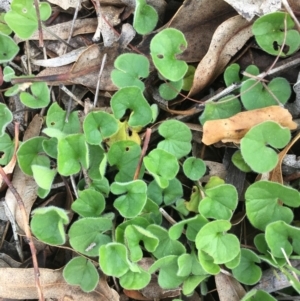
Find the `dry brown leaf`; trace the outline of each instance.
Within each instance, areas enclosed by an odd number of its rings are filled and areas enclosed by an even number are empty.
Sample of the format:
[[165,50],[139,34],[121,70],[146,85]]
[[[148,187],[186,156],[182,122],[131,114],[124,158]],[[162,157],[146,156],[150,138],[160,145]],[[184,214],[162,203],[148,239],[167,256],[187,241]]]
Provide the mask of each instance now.
[[293,139],[278,155],[278,162],[275,168],[270,172],[269,176],[269,180],[275,182],[279,182],[277,183],[283,184],[282,171],[282,162],[287,153],[294,144],[296,142],[300,139],[300,133],[298,133]]
[[268,107],[239,113],[229,118],[225,119],[211,120],[204,123],[203,130],[203,138],[202,140],[204,144],[209,145],[220,141],[224,142],[232,142],[239,143],[241,138],[248,132],[250,128],[258,124],[267,120],[271,120],[277,122],[282,126],[287,127],[292,130],[297,128],[297,124],[293,122],[292,117],[289,111],[279,106],[272,106]]
[[238,0],[240,1],[232,0],[223,0],[225,1],[231,5],[239,14],[249,21],[255,16],[259,16],[264,15],[268,13],[280,10],[281,6],[281,0]]
[[[95,18],[88,18],[84,19],[77,19],[74,24],[74,28],[73,37],[81,34],[94,33],[97,27],[97,19]],[[72,21],[68,21],[68,22],[61,23],[46,27],[62,39],[66,40],[68,38],[71,26],[72,26]],[[46,40],[57,40],[57,38],[48,32],[44,30],[43,33],[43,39]],[[39,34],[37,30],[30,38],[30,40],[38,40],[39,38]],[[18,43],[23,41],[23,40],[16,37],[17,44]]]
[[[73,286],[66,283],[62,274],[62,269],[56,270],[44,269],[39,269],[42,289],[45,298],[55,298],[59,300],[68,300],[64,298],[69,298],[69,300],[77,301],[118,301],[119,299],[117,292],[109,288],[105,280],[101,278],[95,290],[90,293],[85,293],[77,286]],[[35,284],[34,271],[33,269],[0,268],[0,296],[4,298],[27,299],[37,299],[38,296]]]
[[[38,187],[33,177],[28,176],[23,173],[17,165],[14,171],[12,184],[15,188],[22,198],[24,203],[27,216],[31,213],[31,208],[37,197],[37,193],[36,192]],[[12,213],[18,225],[24,232],[22,215],[17,202],[13,194],[10,189],[8,189],[5,196],[5,200],[11,213]],[[35,115],[24,134],[23,142],[33,137],[39,136],[40,132],[43,122],[43,118],[38,115]]]
[[198,65],[195,72],[192,88],[189,93],[189,97],[199,92],[212,82],[216,77],[222,73],[233,56],[243,47],[246,42],[252,35],[251,27],[252,23],[248,22],[242,17],[238,15],[227,20],[220,25],[215,32],[208,50],[205,56]]
[[214,0],[212,5],[212,0],[186,0],[178,10],[174,16],[166,26],[169,27],[175,28],[183,32],[188,43],[188,47],[181,56],[177,57],[188,62],[197,62],[202,59],[207,51],[214,32],[219,25],[231,16],[235,15],[235,11],[227,3],[222,0]]
[[219,274],[215,276],[215,280],[218,293],[220,301],[240,301],[242,298],[246,293],[246,292],[242,286],[237,280],[232,277],[229,276],[222,273],[219,273]]

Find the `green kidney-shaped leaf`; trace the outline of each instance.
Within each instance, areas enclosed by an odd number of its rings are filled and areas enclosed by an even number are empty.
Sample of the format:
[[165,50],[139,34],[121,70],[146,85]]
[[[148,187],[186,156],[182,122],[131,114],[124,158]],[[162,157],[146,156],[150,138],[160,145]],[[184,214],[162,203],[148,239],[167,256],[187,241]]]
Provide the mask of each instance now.
[[196,237],[196,246],[199,251],[203,251],[213,258],[215,264],[222,264],[230,261],[236,257],[240,251],[240,246],[238,238],[235,235],[226,233],[231,227],[231,222],[224,220],[218,220],[210,222],[202,227]]
[[112,70],[111,76],[113,83],[119,88],[131,86],[137,86],[143,91],[145,88],[144,84],[140,79],[148,77],[150,65],[148,60],[145,56],[138,54],[130,53],[126,53],[118,56],[114,63],[114,67],[118,70]]
[[212,275],[216,275],[220,273],[220,267],[219,265],[214,263],[214,258],[205,252],[201,250],[199,250],[198,253],[198,258],[201,265],[205,272]]
[[138,266],[136,266],[137,271],[128,270],[125,275],[124,275],[119,278],[120,284],[124,289],[131,290],[139,290],[145,287],[150,283],[151,277],[150,273],[147,272]]
[[129,126],[134,127],[142,127],[147,125],[151,121],[152,117],[152,112],[149,104],[143,95],[141,89],[137,87],[126,87],[122,88],[114,94],[111,100],[111,107],[114,114],[115,118],[119,119],[123,117],[127,109],[129,109],[133,112],[130,115],[128,122]]
[[151,32],[155,27],[158,21],[158,15],[156,11],[152,6],[148,5],[147,4],[145,0],[136,0],[136,6],[134,14],[133,26],[134,28],[139,34],[144,35]]
[[120,141],[113,143],[109,150],[107,155],[108,163],[113,166],[114,164],[119,170],[115,177],[115,181],[122,182],[127,182],[131,179],[133,179],[139,160],[141,152],[141,147],[137,143],[127,140],[123,140],[125,141]]
[[260,261],[259,257],[252,251],[247,249],[241,249],[241,258],[240,262],[237,267],[232,270],[233,276],[240,282],[247,285],[253,285],[259,281],[262,275],[262,273],[261,268],[256,264],[260,263]]
[[[276,56],[279,55],[283,57],[290,55],[294,53],[299,49],[300,45],[300,37],[299,33],[294,27],[294,22],[289,14],[284,12],[272,12],[274,13],[267,14],[257,19],[252,26],[252,31],[258,44],[262,49],[268,53]],[[280,49],[284,41],[284,45],[283,52],[280,52]]]
[[168,101],[173,99],[176,98],[176,97],[182,88],[183,86],[183,79],[178,80],[180,81],[174,81],[176,82],[171,81],[167,83],[164,83],[159,86],[159,93],[162,98]]
[[151,253],[157,258],[161,258],[165,256],[172,255],[176,255],[178,256],[186,252],[186,250],[183,244],[176,240],[171,239],[169,235],[167,230],[162,227],[152,224],[153,225],[149,225],[146,229],[151,232],[154,236],[158,238],[159,242],[159,243],[156,249]]
[[154,36],[151,41],[150,45],[151,55],[153,62],[155,66],[162,75],[167,79],[171,81],[177,81],[183,78],[186,73],[188,69],[188,65],[185,61],[176,59],[176,55],[182,53],[187,47],[187,42],[182,32],[176,29],[172,28],[168,28],[161,31]]
[[32,219],[30,225],[33,233],[37,238],[45,243],[52,245],[60,245],[65,243],[66,237],[64,229],[64,225],[68,224],[69,220],[68,216],[65,210],[55,207],[51,206],[49,207],[39,208],[34,210]]
[[129,269],[131,263],[129,262],[128,257],[128,253],[127,249],[124,244],[116,243],[109,243],[109,244],[101,246],[99,252],[99,262],[101,269],[105,274],[109,276],[120,277],[124,275]]
[[170,255],[159,259],[149,268],[149,272],[152,273],[159,269],[158,283],[162,288],[167,289],[172,289],[176,288],[183,282],[186,277],[178,276],[177,274],[178,270],[178,266],[177,259],[178,261],[178,256],[174,255]]
[[265,181],[260,181],[251,185],[247,190],[245,194],[246,204],[246,208],[247,216],[252,225],[260,230],[264,231],[267,225],[272,222],[279,221],[283,221],[289,224],[293,219],[293,214],[291,209],[285,206],[282,206],[282,203],[288,206],[293,207],[298,207],[300,204],[300,195],[298,191],[290,187],[284,186],[278,183]]
[[276,299],[268,293],[262,290],[259,290],[253,289],[244,296],[241,300],[242,301],[276,301]]
[[289,82],[284,78],[279,78],[279,77],[271,80],[266,89],[261,82],[257,82],[257,80],[251,79],[246,80],[242,85],[241,90],[241,100],[244,106],[248,110],[252,110],[279,104],[278,102],[285,104],[291,96],[291,88]]
[[269,224],[266,228],[265,238],[273,256],[280,258],[285,258],[285,254],[288,258],[292,253],[293,251],[299,255],[300,253],[300,244],[299,240],[300,230],[298,227],[294,227],[288,224],[283,221],[277,221]]
[[98,217],[100,218],[83,218],[73,223],[68,233],[69,234],[70,244],[73,248],[79,252],[88,256],[98,256],[100,246],[105,245],[111,242],[111,237],[105,233],[112,229],[112,219],[107,218]]
[[87,293],[93,291],[96,287],[99,281],[99,275],[96,268],[91,261],[85,258],[80,256],[81,257],[76,257],[70,260],[64,268],[63,272],[63,276],[67,283],[74,285],[79,285],[82,290]]
[[126,227],[125,232],[125,241],[127,241],[127,245],[129,250],[130,257],[129,255],[131,261],[136,262],[142,259],[143,255],[143,251],[140,245],[139,246],[140,241],[143,241],[144,246],[147,251],[152,252],[157,248],[159,242],[158,238],[149,231],[141,227],[134,225],[130,225]]
[[5,13],[3,12],[1,13],[0,14],[0,31],[2,34],[9,35],[13,32],[12,31],[8,25],[6,24],[4,19]]
[[86,139],[89,144],[98,145],[105,139],[115,134],[118,130],[118,123],[116,119],[111,115],[105,112],[98,111],[96,112],[90,112],[86,117],[83,123],[83,129]]
[[205,108],[199,119],[200,123],[203,125],[206,121],[211,120],[221,119],[228,118],[240,112],[241,112],[241,105],[239,100],[233,95],[229,95],[216,102],[207,102],[205,106]]
[[206,166],[203,160],[200,159],[195,157],[190,157],[186,159],[183,164],[183,170],[185,175],[190,179],[194,181],[196,181],[198,180],[205,174],[206,170]]
[[6,126],[13,120],[13,116],[12,113],[5,104],[0,103],[0,137],[2,137],[5,133]]
[[34,137],[30,139],[29,139],[22,143],[18,150],[17,155],[18,162],[19,166],[24,173],[30,176],[33,176],[33,172],[31,166],[33,165],[37,165],[46,167],[50,168],[50,161],[48,157],[42,154],[44,153],[43,146],[42,147],[43,141],[47,138],[43,137]]
[[251,172],[252,170],[248,164],[245,161],[240,150],[238,150],[232,155],[231,159],[233,164],[242,171],[245,172]]
[[38,186],[45,190],[50,190],[54,179],[57,173],[56,169],[51,169],[47,167],[38,165],[32,165],[31,167],[33,174],[33,176]]
[[87,169],[89,165],[88,148],[85,138],[83,134],[73,134],[65,137],[59,140],[58,145],[58,156],[57,160],[58,166],[58,171],[61,175],[65,176],[69,176],[76,173],[80,171],[81,166]]
[[20,94],[20,98],[23,104],[29,107],[35,109],[47,107],[50,102],[50,92],[48,87],[46,83],[44,82],[36,82],[31,84],[30,88],[31,92],[31,94],[27,92],[21,92]]
[[[25,0],[23,1],[13,0],[11,4],[11,10],[7,12],[4,18],[6,22],[9,26],[20,38],[25,39],[30,38],[33,33],[38,29],[38,24],[35,7],[32,0]],[[44,21],[50,17],[51,13],[51,7],[49,3],[40,3],[40,16],[42,21]]]
[[[81,127],[78,115],[78,111],[71,112],[68,116],[67,120],[66,122],[67,112],[60,107],[57,102],[54,102],[49,108],[47,112],[46,121],[47,128],[42,132],[46,133],[49,136],[58,138],[62,136],[63,137],[67,135],[68,134],[76,134],[80,131]],[[55,131],[53,130],[57,130],[57,135],[60,135],[58,136],[54,135]],[[50,134],[53,133],[52,135]]]
[[231,217],[233,212],[236,208],[238,203],[238,196],[236,188],[232,185],[228,184],[224,184],[205,190],[205,196],[200,202],[199,207],[199,211],[204,217],[209,218],[229,220]]
[[0,158],[0,165],[7,165],[12,158],[12,157],[14,153],[14,149],[15,147],[14,142],[13,142],[8,134],[4,133],[4,134],[0,139],[0,151],[2,154]]
[[277,123],[273,121],[266,121],[251,128],[241,140],[241,149],[242,155],[246,163],[256,172],[261,173],[268,172],[275,168],[277,164],[278,160],[278,156],[276,152],[271,148],[265,145],[268,145],[275,148],[282,148],[287,145],[290,140],[291,135],[289,129],[281,126]]
[[169,120],[164,122],[158,127],[159,134],[165,138],[163,141],[159,142],[157,148],[162,149],[174,155],[178,159],[188,154],[191,150],[191,143],[192,137],[191,130],[182,122],[174,120]]
[[78,192],[79,196],[72,204],[72,210],[76,212],[83,217],[99,217],[104,210],[105,208],[105,200],[103,195],[99,192],[92,189],[86,189]]
[[132,218],[138,215],[142,210],[146,203],[147,199],[147,186],[145,182],[141,180],[135,180],[135,181],[123,183],[116,182],[112,183],[111,187],[111,191],[113,194],[120,195],[114,202],[114,206],[120,213],[123,217],[128,218]]
[[150,199],[158,205],[160,205],[163,203],[166,205],[170,205],[183,196],[183,190],[181,182],[176,178],[175,178],[171,180],[170,180],[167,188],[163,189],[159,186],[155,180],[153,181],[148,185],[147,194]]
[[18,46],[14,41],[13,39],[8,36],[4,34],[0,33],[0,64],[6,63],[12,61],[19,51],[19,47]]
[[179,169],[178,161],[175,156],[162,149],[155,149],[148,154],[148,155],[144,157],[143,161],[146,168],[149,172],[154,178],[159,186],[163,189],[168,187],[170,180],[174,179]]

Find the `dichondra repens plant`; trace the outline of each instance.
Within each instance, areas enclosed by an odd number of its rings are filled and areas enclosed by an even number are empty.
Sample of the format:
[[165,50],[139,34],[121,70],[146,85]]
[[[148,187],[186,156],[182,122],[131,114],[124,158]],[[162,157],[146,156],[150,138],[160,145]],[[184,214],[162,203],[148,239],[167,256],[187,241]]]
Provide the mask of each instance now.
[[[282,269],[287,269],[284,257],[300,256],[299,237],[299,227],[292,225],[294,216],[292,208],[300,207],[300,196],[297,190],[281,184],[264,180],[250,184],[245,193],[246,215],[250,223],[261,232],[254,239],[256,250],[242,247],[238,237],[233,233],[231,220],[239,203],[237,189],[218,177],[211,177],[206,184],[200,181],[206,172],[206,166],[204,161],[191,155],[192,143],[192,132],[185,123],[175,120],[165,120],[158,125],[159,142],[144,154],[141,145],[140,133],[156,121],[157,115],[157,105],[150,105],[146,97],[144,80],[150,74],[150,61],[141,54],[127,53],[119,56],[115,61],[115,69],[111,75],[112,81],[119,89],[111,98],[111,113],[100,111],[91,111],[80,121],[77,110],[70,113],[66,122],[67,112],[56,103],[49,105],[50,95],[46,83],[35,83],[30,86],[31,93],[21,92],[21,101],[30,108],[48,108],[42,135],[23,142],[17,152],[18,165],[25,174],[34,178],[38,186],[38,195],[44,199],[51,191],[53,181],[60,175],[66,177],[84,174],[77,187],[77,196],[71,208],[78,218],[71,223],[68,212],[60,208],[52,206],[36,209],[32,212],[31,229],[36,238],[52,246],[65,245],[67,238],[75,254],[65,267],[63,273],[65,280],[87,292],[93,291],[99,280],[98,267],[107,275],[118,278],[120,284],[124,289],[138,290],[147,286],[156,273],[158,284],[165,289],[182,288],[183,295],[189,295],[212,275],[217,275],[224,267],[240,282],[247,285],[253,285],[259,281],[262,274],[260,265],[262,261]],[[241,101],[235,93],[215,103],[209,101],[200,117],[200,122],[233,116],[244,108],[250,110],[286,103],[291,93],[289,83],[283,78],[274,78],[266,88],[254,78],[249,77],[239,78],[239,65],[232,65],[224,72],[225,83],[241,82]],[[151,59],[160,80],[164,81],[159,88],[160,95],[167,100],[175,98],[180,90],[189,90],[194,69],[175,57],[186,49],[187,43],[183,34],[174,28],[167,28],[154,35],[150,44]],[[233,161],[245,171],[267,173],[274,169],[278,161],[277,149],[285,148],[291,138],[290,130],[272,121],[266,121],[250,129],[241,141],[240,150],[234,157]],[[275,13],[260,18],[254,23],[253,30],[258,44],[269,53],[277,55],[272,46],[275,40],[280,44],[283,22],[287,20],[287,43],[291,43],[287,56],[299,49],[300,42],[299,33],[293,30],[294,23],[286,13]],[[22,38],[28,38],[36,28],[37,21],[34,14],[32,2],[14,0],[4,19],[12,30]],[[137,1],[133,25],[139,33],[144,34],[153,30],[157,21],[157,12],[144,1]],[[13,153],[14,144],[4,130],[12,120],[12,114],[5,104],[0,104],[0,149],[5,155],[0,162],[3,166],[8,163]],[[5,64],[14,58],[19,48],[6,34],[0,34],[0,45],[5,45],[6,49],[0,51],[0,63]],[[176,210],[177,221],[168,228],[164,227],[162,208]],[[188,202],[178,176],[181,172],[192,183]],[[252,290],[242,300],[249,300],[253,297],[274,300],[267,292]],[[265,23],[270,19],[274,26],[272,38],[266,39]],[[41,4],[42,20],[50,16],[46,2]],[[7,66],[3,72],[8,83],[15,73]],[[257,67],[251,65],[247,71],[254,76],[259,73]],[[7,96],[19,93],[16,86],[7,91]],[[28,27],[20,28],[19,23],[26,19]],[[292,281],[294,288],[299,292],[297,281]],[[148,267],[142,264],[147,257]],[[151,14],[151,22],[146,21]]]

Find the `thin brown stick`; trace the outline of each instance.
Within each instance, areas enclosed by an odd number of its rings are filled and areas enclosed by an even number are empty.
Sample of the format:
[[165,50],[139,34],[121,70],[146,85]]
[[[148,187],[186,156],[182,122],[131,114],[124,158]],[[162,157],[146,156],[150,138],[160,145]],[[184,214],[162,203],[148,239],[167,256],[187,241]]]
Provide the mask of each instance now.
[[[35,280],[39,298],[40,301],[44,301],[45,300],[43,295],[39,277],[40,276],[38,264],[37,262],[36,251],[30,229],[29,225],[29,221],[26,212],[24,203],[21,197],[11,182],[8,178],[2,167],[0,165],[0,174],[7,185],[13,194],[17,201],[20,210],[22,215],[23,224],[23,228],[31,250],[34,272]],[[19,130],[19,124],[15,122],[15,143],[18,144]]]
[[142,150],[138,163],[134,176],[133,180],[137,180],[139,175],[143,159],[145,155],[148,148],[149,143],[151,135],[152,130],[150,129],[152,128],[147,128],[146,131],[143,146]]
[[43,48],[44,46],[43,37],[42,24],[40,16],[39,2],[38,0],[34,0],[34,3],[36,11],[38,24],[39,38],[39,46]]

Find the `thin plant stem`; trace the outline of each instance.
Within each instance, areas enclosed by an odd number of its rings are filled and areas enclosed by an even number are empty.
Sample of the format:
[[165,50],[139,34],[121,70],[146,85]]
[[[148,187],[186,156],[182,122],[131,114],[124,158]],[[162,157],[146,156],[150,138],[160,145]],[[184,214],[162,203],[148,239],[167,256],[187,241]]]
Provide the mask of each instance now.
[[152,128],[147,128],[146,131],[144,140],[143,147],[138,163],[134,176],[134,180],[137,180],[139,175],[143,159],[145,155],[148,148],[149,143],[151,135],[152,130],[150,129]]

